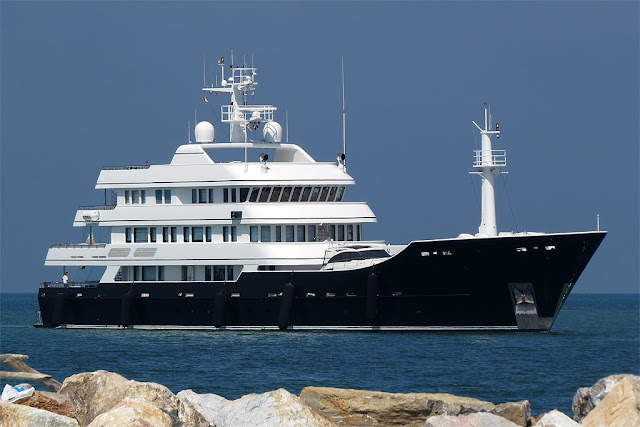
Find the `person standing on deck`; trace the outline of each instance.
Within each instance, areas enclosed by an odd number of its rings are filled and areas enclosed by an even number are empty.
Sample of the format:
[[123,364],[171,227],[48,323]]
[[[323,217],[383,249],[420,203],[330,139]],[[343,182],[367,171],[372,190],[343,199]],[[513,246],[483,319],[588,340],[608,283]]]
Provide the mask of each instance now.
[[62,275],[62,280],[64,287],[68,287],[69,285],[69,281],[68,272],[65,272],[63,276]]

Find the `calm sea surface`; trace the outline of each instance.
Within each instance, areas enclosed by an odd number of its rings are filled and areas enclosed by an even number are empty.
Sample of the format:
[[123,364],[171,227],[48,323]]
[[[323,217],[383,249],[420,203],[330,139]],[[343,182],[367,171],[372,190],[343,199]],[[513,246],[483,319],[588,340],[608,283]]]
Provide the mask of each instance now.
[[130,379],[158,382],[177,392],[189,388],[201,393],[216,393],[231,400],[252,392],[264,392],[282,387],[297,395],[305,386],[327,386],[397,392],[445,392],[482,399],[496,403],[529,399],[534,415],[556,408],[571,416],[571,400],[577,388],[591,385],[604,376],[616,373],[640,374],[640,316],[638,295],[571,295],[560,314],[551,333],[454,333],[272,332],[96,330],[64,330],[33,328],[37,306],[37,294],[0,294],[0,353],[28,354],[31,366],[61,381],[71,374],[102,369],[116,372]]

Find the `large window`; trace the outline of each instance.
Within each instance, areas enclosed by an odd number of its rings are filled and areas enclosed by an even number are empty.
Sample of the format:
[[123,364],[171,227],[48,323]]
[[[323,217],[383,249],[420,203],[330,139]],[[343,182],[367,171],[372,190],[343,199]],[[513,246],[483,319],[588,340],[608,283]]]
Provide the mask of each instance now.
[[166,204],[170,204],[171,202],[171,190],[169,189],[165,189],[164,192],[164,203]]
[[271,226],[267,226],[269,225],[265,226],[261,226],[261,242],[270,242],[271,240]]
[[282,191],[282,194],[280,198],[280,202],[288,202],[291,194],[292,188],[293,187],[284,187]]
[[142,266],[142,281],[155,281],[157,280],[157,276],[156,274],[157,270],[156,266]]
[[150,227],[149,232],[150,242],[155,243],[156,241],[156,227]]
[[193,227],[191,228],[192,232],[192,241],[195,242],[203,242],[204,240],[203,231],[203,227]]
[[344,225],[338,225],[338,239],[336,240],[343,241],[345,240],[345,229]]
[[316,226],[314,225],[309,225],[308,228],[308,241],[311,242],[312,242],[316,241]]
[[258,226],[250,226],[250,241],[253,242],[258,242],[259,237],[258,232]]
[[131,243],[132,241],[132,230],[130,227],[126,227],[128,228],[125,228],[125,239],[126,243]]
[[286,242],[294,242],[294,226],[292,225],[286,225]]
[[190,227],[183,227],[183,241],[185,242],[189,242],[190,233],[189,230]]
[[149,229],[146,227],[134,227],[134,242],[137,243],[147,243],[149,240]]
[[282,242],[282,226],[278,225],[279,226],[275,226],[275,241],[278,242]]
[[132,204],[139,204],[140,202],[140,194],[139,190],[132,190]]
[[271,191],[271,187],[263,187],[261,193],[260,192],[259,202],[267,202],[268,199]]
[[305,226],[303,225],[297,225],[297,229],[296,231],[297,237],[296,241],[299,242],[304,242],[305,240]]
[[240,190],[240,202],[244,203],[247,199],[249,194],[250,188],[248,187],[241,187]]
[[163,202],[163,191],[161,190],[157,190],[155,191],[156,199],[156,204],[162,204]]

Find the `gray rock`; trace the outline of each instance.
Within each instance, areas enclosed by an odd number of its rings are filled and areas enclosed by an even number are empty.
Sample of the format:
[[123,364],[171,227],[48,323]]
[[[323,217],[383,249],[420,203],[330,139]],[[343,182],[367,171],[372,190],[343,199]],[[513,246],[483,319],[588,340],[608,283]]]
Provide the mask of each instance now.
[[603,426],[614,427],[619,427],[640,426],[640,384],[629,375],[620,381],[582,421],[583,427],[599,427]]
[[580,425],[569,417],[560,411],[555,409],[539,417],[533,426],[534,427],[580,427]]
[[115,407],[109,411],[101,414],[94,419],[87,427],[102,427],[125,426],[140,426],[169,427],[173,426],[172,418],[157,407],[149,403],[138,400],[125,398]]
[[497,415],[485,412],[472,413],[474,414],[453,416],[449,415],[435,415],[428,418],[425,423],[425,427],[517,427],[517,424],[510,421]]
[[9,426],[13,427],[24,426],[51,427],[78,427],[78,422],[74,419],[44,410],[30,407],[24,405],[8,403],[0,401],[0,426]]
[[230,402],[228,399],[214,394],[198,394],[189,389],[188,390],[184,390],[177,393],[177,397],[184,401],[190,402],[194,407],[208,422],[212,423],[214,417],[220,410],[223,406]]
[[586,417],[588,413],[598,405],[613,388],[625,378],[629,378],[640,386],[640,377],[629,374],[619,374],[605,377],[598,381],[591,387],[585,387],[578,389],[573,398],[572,407],[575,421],[580,422]]
[[171,417],[174,426],[209,426],[208,422],[194,408],[188,401],[183,401],[177,397],[165,386],[155,383],[140,382],[129,380],[115,373],[103,371],[73,375],[65,380],[59,392],[68,396],[73,404],[77,418],[81,426],[85,426],[92,422],[97,416],[114,408],[125,398],[140,400],[152,404]]
[[291,426],[309,427],[322,426],[335,426],[332,422],[306,405],[296,396],[283,389],[260,394],[250,394],[229,403],[222,407],[214,417],[213,421],[217,427],[248,427],[259,426],[263,427],[278,426],[284,427]]

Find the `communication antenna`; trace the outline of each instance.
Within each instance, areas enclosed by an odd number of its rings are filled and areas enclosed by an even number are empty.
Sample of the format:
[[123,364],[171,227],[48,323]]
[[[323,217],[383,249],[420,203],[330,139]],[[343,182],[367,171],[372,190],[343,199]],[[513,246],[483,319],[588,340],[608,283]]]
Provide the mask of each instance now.
[[345,100],[345,90],[344,67],[344,58],[342,55],[342,95],[343,107],[342,111],[343,115],[343,153],[346,158],[346,123]]
[[233,69],[234,61],[234,54],[232,49],[231,51],[231,66]]
[[203,87],[206,87],[206,68],[205,53],[203,53]]
[[287,144],[289,142],[288,123],[288,109],[285,109],[285,115],[286,133],[286,140]]
[[188,141],[190,145],[192,143],[191,139],[190,128],[190,121],[188,121]]
[[[197,125],[198,121],[197,123],[197,108],[194,108],[194,126]],[[194,131],[194,136],[195,134],[195,129]]]

